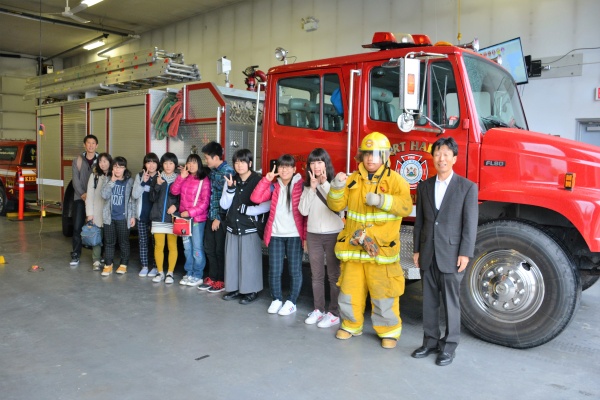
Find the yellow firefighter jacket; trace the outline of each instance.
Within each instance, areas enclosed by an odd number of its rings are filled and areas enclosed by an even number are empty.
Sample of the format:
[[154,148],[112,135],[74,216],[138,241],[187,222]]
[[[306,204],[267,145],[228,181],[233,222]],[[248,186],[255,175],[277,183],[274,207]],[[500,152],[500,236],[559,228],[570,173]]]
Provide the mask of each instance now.
[[[399,263],[400,237],[400,228],[402,217],[410,215],[412,208],[409,183],[397,173],[382,165],[369,181],[368,172],[360,162],[359,170],[352,173],[347,179],[345,187],[336,189],[332,184],[327,199],[327,204],[333,211],[338,212],[347,207],[346,221],[345,228],[339,233],[335,248],[336,256],[342,261],[373,262],[379,264],[386,264]],[[379,256],[372,257],[360,246],[356,246],[349,243],[355,231],[365,229],[367,235],[373,239],[379,247]],[[366,196],[368,192],[382,194],[384,199],[382,208],[366,205]]]

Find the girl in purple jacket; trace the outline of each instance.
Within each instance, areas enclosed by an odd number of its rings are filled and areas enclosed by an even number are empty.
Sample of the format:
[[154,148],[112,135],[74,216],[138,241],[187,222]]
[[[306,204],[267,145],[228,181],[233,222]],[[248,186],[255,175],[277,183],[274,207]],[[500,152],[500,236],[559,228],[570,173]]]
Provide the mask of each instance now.
[[[267,173],[254,190],[251,196],[251,201],[258,204],[271,199],[270,215],[265,227],[264,240],[269,252],[269,284],[273,301],[268,309],[269,314],[290,315],[296,311],[296,304],[302,284],[302,269],[303,247],[306,236],[306,218],[299,212],[298,208],[303,188],[302,176],[296,173],[295,160],[293,156],[286,154],[279,157],[273,171]],[[287,256],[291,284],[289,299],[283,305],[281,278],[285,256]]]
[[189,154],[184,167],[179,167],[180,173],[171,187],[171,194],[180,196],[180,203],[179,210],[181,217],[193,218],[192,229],[192,235],[183,237],[184,252],[186,259],[184,266],[186,274],[180,282],[180,285],[197,286],[203,283],[203,273],[206,263],[203,242],[205,225],[207,218],[210,202],[211,186],[200,157],[196,154]]

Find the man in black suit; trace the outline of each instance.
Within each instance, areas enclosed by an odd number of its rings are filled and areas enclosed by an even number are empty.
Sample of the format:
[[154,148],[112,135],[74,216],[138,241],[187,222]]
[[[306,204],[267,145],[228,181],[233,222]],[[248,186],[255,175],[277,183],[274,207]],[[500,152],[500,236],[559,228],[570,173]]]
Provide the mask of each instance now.
[[[460,285],[470,258],[473,256],[478,222],[478,207],[477,186],[472,182],[454,173],[452,169],[457,160],[458,146],[453,138],[440,138],[433,145],[431,151],[437,174],[418,185],[417,192],[416,217],[414,228],[414,261],[416,266],[420,268],[423,288],[423,316],[424,334],[423,345],[412,353],[413,358],[423,358],[433,353],[438,353],[436,364],[442,366],[451,364],[460,339],[460,304],[459,299]],[[439,321],[440,307],[440,297],[445,309],[446,325],[445,337],[441,337]]]

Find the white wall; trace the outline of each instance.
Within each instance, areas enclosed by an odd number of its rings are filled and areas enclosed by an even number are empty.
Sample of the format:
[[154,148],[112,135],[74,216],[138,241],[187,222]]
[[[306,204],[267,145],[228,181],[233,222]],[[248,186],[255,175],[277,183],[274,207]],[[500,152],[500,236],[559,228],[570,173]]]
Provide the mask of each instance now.
[[[362,52],[361,45],[370,42],[374,31],[427,33],[433,41],[444,40],[457,44],[458,22],[457,0],[286,0],[250,0],[182,21],[169,27],[142,34],[140,40],[114,51],[112,55],[122,54],[156,46],[165,50],[185,53],[185,62],[199,64],[203,81],[213,81],[223,85],[224,76],[216,76],[216,60],[225,55],[232,61],[231,82],[238,88],[244,88],[244,75],[240,72],[250,65],[258,65],[264,71],[277,64],[272,52],[279,45],[287,49],[301,61]],[[600,46],[600,24],[596,21],[600,13],[600,0],[461,0],[460,27],[463,44],[478,36],[482,47],[521,36],[524,54],[530,54],[536,59],[562,55],[575,48]],[[575,139],[575,120],[579,118],[592,118],[600,116],[600,102],[593,101],[593,88],[600,85],[600,49],[577,51],[583,53],[583,76],[533,80],[521,87],[530,129]],[[319,30],[305,33],[300,26],[301,18],[310,16],[319,19]],[[82,56],[64,61],[66,67],[92,62],[95,58]]]
[[37,62],[35,59],[27,58],[16,58],[0,57],[0,76],[27,77],[31,77],[36,76],[37,66]]

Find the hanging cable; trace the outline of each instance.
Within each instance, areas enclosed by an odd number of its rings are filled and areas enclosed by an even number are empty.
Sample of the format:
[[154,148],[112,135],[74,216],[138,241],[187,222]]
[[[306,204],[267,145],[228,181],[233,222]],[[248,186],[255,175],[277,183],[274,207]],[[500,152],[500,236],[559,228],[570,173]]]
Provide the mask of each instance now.
[[[43,238],[42,240],[43,223],[45,214],[44,191],[44,187],[41,183],[41,178],[43,175],[43,152],[40,151],[43,146],[44,137],[43,122],[43,114],[40,109],[36,133],[36,140],[37,144],[36,148],[37,168],[37,185],[38,199],[40,210],[40,227],[38,233],[40,248],[36,260],[31,268],[33,271],[42,270],[44,269],[37,265],[43,252]],[[42,96],[42,86],[41,82],[42,78],[42,70],[43,66],[42,61],[42,21],[40,18],[39,25],[39,45],[38,68],[38,74],[40,82],[39,87],[40,91],[40,95],[37,101],[38,107]],[[39,15],[42,16],[42,0],[39,0]]]
[[600,49],[600,47],[585,47],[583,48],[577,48],[573,49],[566,53],[562,56],[554,60],[548,62],[543,65],[548,65],[556,62],[564,58],[571,53],[578,50],[595,50]]
[[462,38],[461,29],[461,1],[459,0],[457,0],[457,18],[458,32],[457,36],[458,44],[460,44]]

